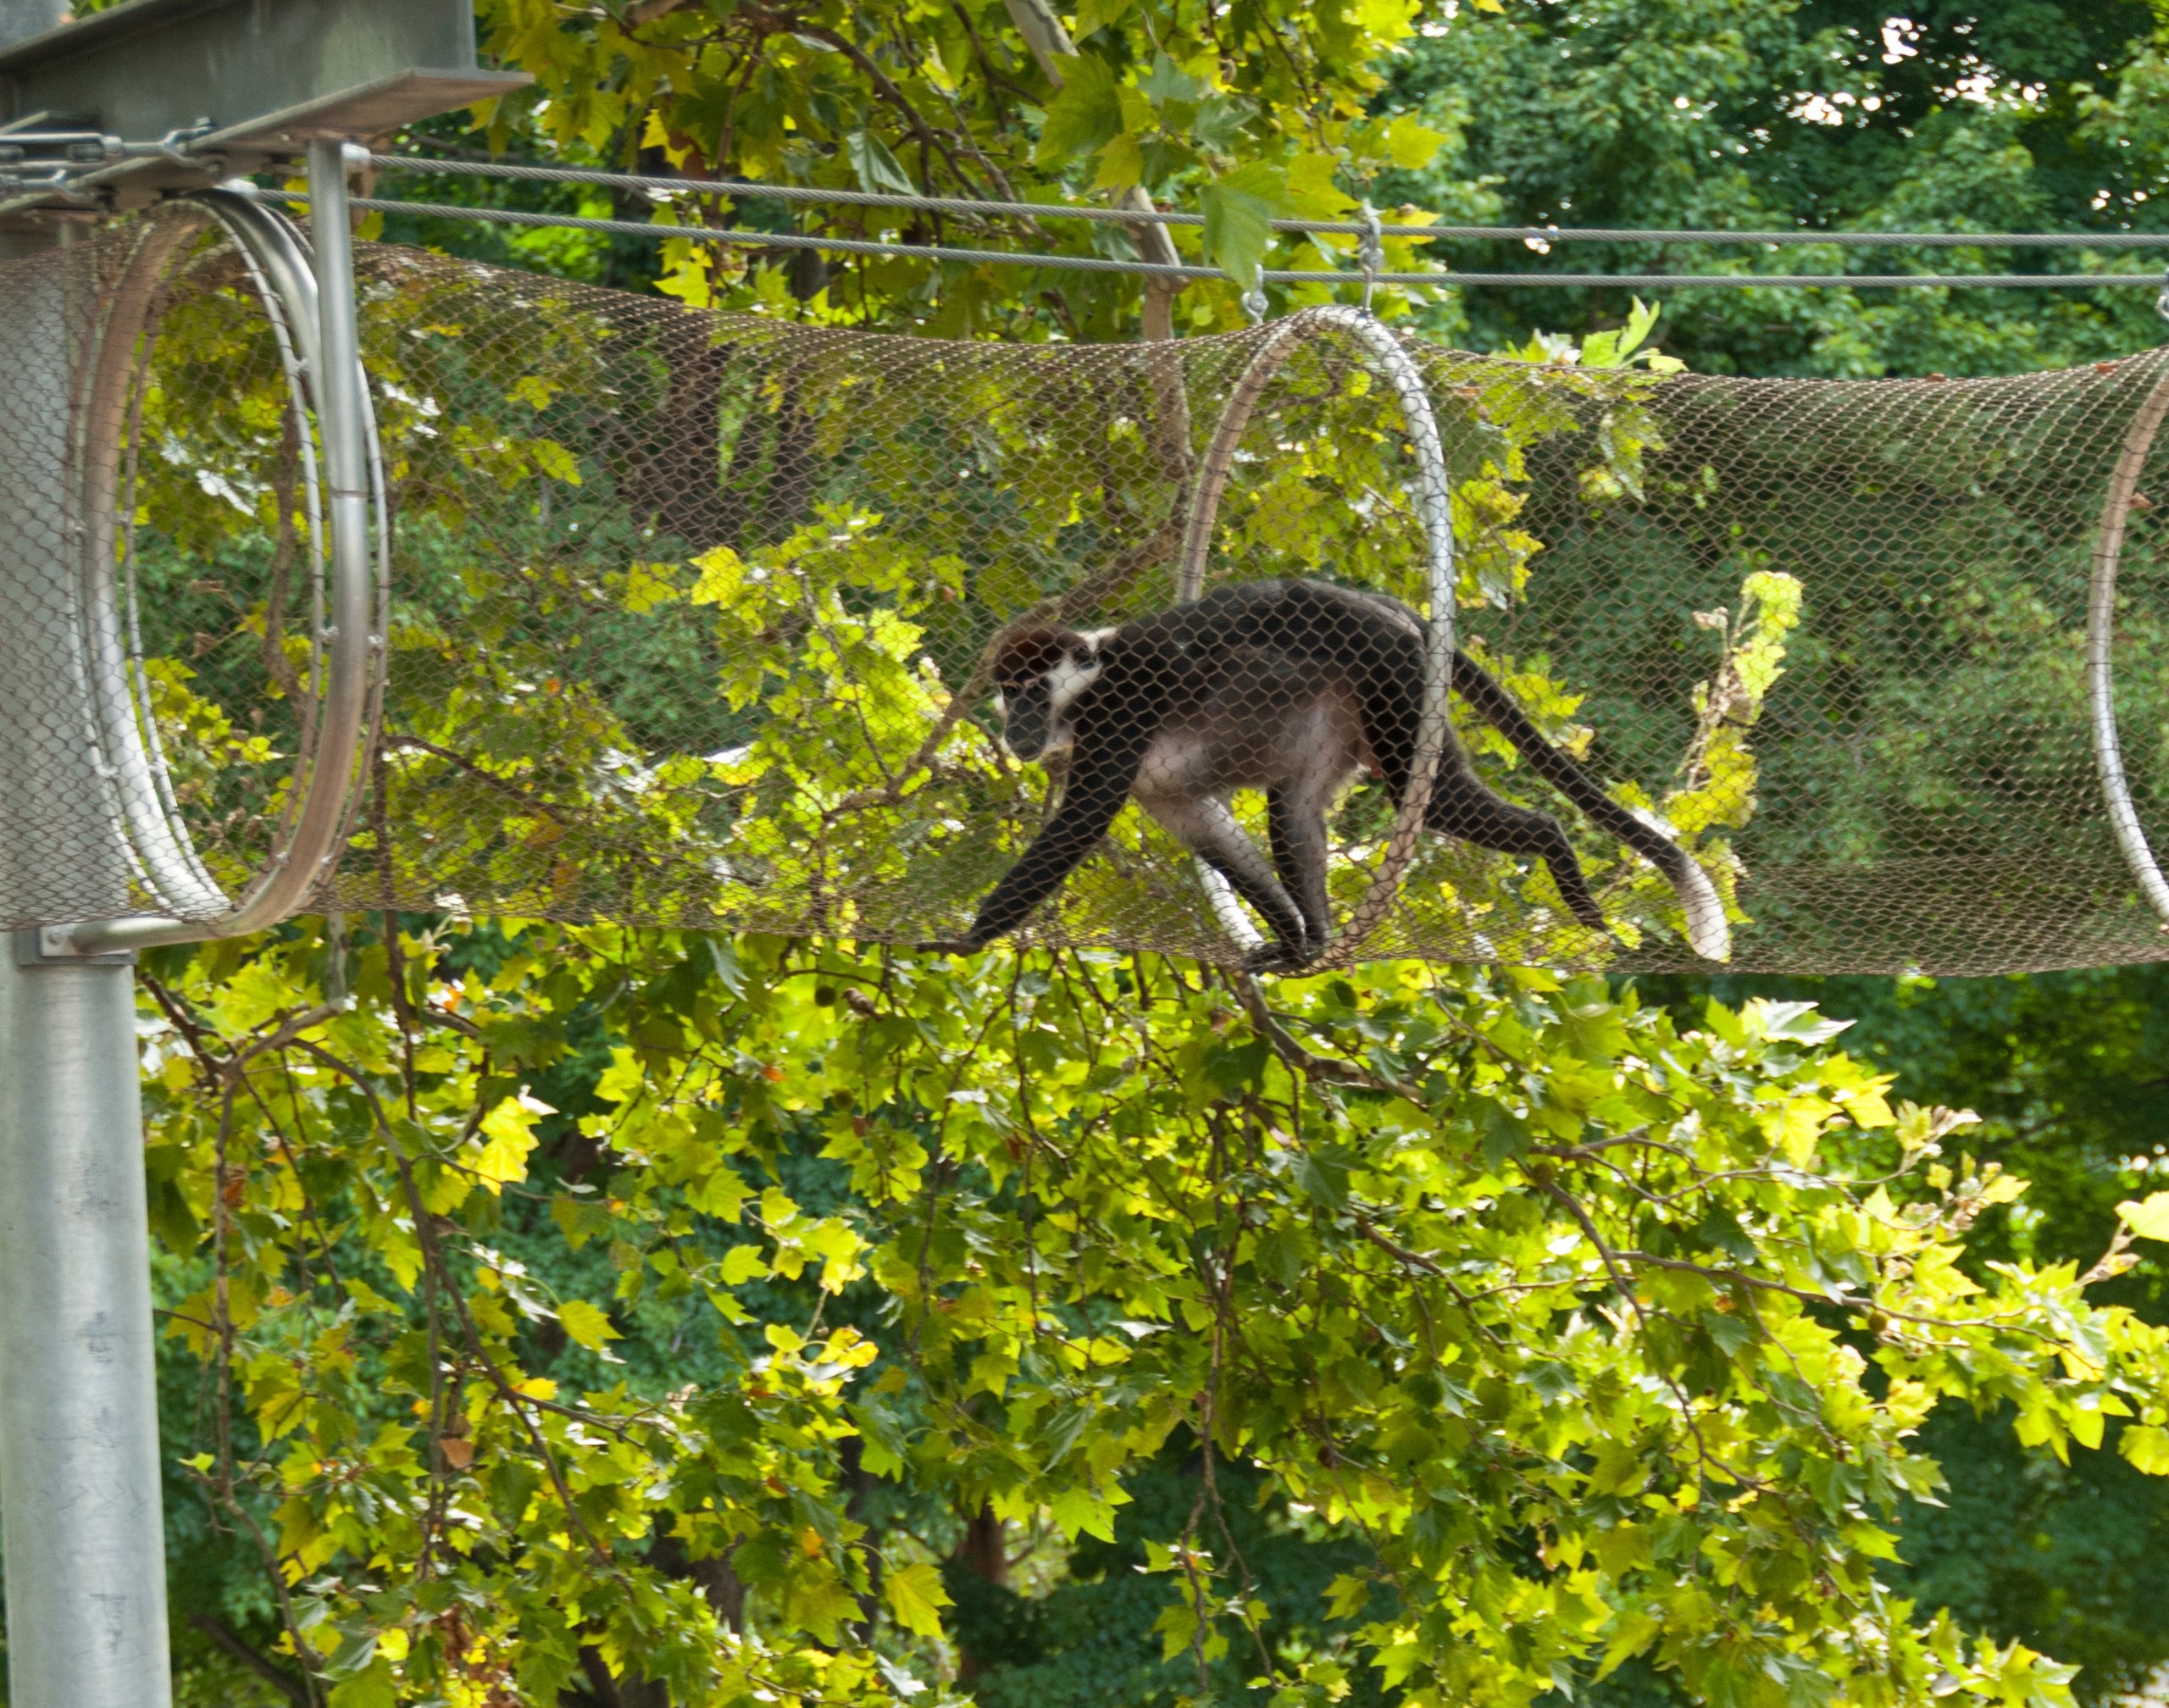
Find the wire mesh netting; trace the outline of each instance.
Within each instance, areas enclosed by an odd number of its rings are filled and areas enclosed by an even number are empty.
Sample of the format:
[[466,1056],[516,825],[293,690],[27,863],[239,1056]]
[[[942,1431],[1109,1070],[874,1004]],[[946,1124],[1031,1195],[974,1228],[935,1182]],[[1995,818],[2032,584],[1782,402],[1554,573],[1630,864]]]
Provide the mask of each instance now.
[[[1264,378],[1212,521],[1206,600],[1176,610],[1176,565],[1205,447],[1269,330],[1156,346],[946,342],[718,313],[385,247],[362,255],[361,324],[393,500],[395,565],[382,727],[352,833],[317,903],[975,944],[990,932],[1262,962],[1358,953],[1627,968],[1706,968],[1719,896],[1739,968],[1977,973],[2157,958],[2169,950],[2110,834],[2088,731],[2084,652],[2089,580],[2118,457],[2151,454],[2142,414],[2169,372],[2160,355],[2025,378],[1906,382],[1753,381],[1468,356],[1401,339],[1423,375],[1449,473],[1457,601],[1452,735],[1391,906],[1351,936],[1406,799],[1422,728],[1426,557],[1407,418],[1360,339],[1322,327]],[[203,237],[167,265],[133,363],[104,553],[140,585],[138,690],[195,861],[230,893],[269,857],[313,713],[314,561],[308,435],[264,304],[230,247]],[[2169,607],[2150,459],[2126,518],[2116,663],[2133,788],[2148,826],[2169,787]],[[11,305],[63,277],[86,326],[125,235],[0,273]],[[13,923],[117,911],[110,874],[74,891],[8,880]],[[13,873],[68,864],[20,818],[0,840]],[[1246,927],[1207,891],[1195,849],[1231,880]],[[48,794],[74,773],[17,756]]]

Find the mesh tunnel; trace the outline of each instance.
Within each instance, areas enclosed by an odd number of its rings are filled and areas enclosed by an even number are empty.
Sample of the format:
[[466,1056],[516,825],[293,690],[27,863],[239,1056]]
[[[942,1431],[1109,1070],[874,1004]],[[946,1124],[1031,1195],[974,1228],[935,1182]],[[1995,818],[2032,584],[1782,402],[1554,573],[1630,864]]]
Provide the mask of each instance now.
[[[1001,747],[994,643],[1020,624],[1094,630],[1170,613],[1203,453],[1269,330],[1159,346],[942,342],[706,311],[397,248],[362,251],[361,326],[390,497],[392,562],[380,726],[349,833],[313,903],[902,940],[956,938],[1035,835],[1104,782],[1079,781],[1107,733],[1027,765]],[[1450,475],[1459,666],[1441,791],[1382,917],[1340,952],[1628,969],[1700,968],[1678,882],[1608,824],[1624,808],[1688,851],[1730,912],[1733,966],[1769,971],[1985,973],[2160,958],[2169,946],[2111,832],[2087,718],[2087,606],[2107,518],[2119,530],[2114,660],[2126,764],[2140,824],[2159,834],[2169,774],[2169,592],[2154,491],[2169,496],[2146,414],[2169,376],[2161,355],[2018,379],[1850,382],[1740,380],[1473,357],[1401,340],[1422,374]],[[1326,640],[1292,640],[1268,584],[1329,584],[1425,607],[1425,546],[1406,417],[1361,339],[1324,327],[1275,363],[1232,450],[1205,552],[1207,610],[1251,610],[1241,654],[1205,682],[1163,661],[1173,724],[1129,772],[1140,798],[1230,796],[1226,820],[1257,853],[1246,912],[1272,935],[1273,896],[1338,938],[1385,860],[1414,740],[1403,616],[1370,601]],[[134,352],[106,545],[136,582],[131,684],[164,780],[160,801],[208,879],[233,894],[263,867],[311,737],[309,430],[258,289],[215,230],[166,270]],[[1158,818],[1131,807],[1029,922],[1039,940],[1242,957],[1182,842],[1179,799]],[[61,287],[81,326],[97,324],[130,235],[0,270],[14,300]],[[17,883],[0,893],[15,925],[145,902],[108,873],[79,896]],[[8,870],[66,864],[30,815],[7,829]],[[1609,812],[1563,791],[1532,735],[1598,780]],[[1293,744],[1336,785],[1315,804],[1273,768]],[[1305,813],[1316,807],[1326,895],[1299,896]],[[1162,616],[1141,632],[1181,650],[1184,618]],[[1447,779],[1460,752],[1495,808]],[[1539,817],[1564,834],[1546,860]]]

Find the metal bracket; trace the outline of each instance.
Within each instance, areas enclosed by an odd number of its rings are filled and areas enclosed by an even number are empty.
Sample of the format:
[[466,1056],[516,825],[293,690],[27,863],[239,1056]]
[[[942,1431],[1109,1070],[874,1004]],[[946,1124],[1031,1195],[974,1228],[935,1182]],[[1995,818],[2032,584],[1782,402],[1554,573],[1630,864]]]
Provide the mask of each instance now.
[[[89,197],[117,210],[146,205],[165,192],[204,187],[231,174],[295,158],[316,137],[382,136],[415,120],[510,92],[532,80],[526,75],[480,69],[477,62],[472,0],[129,0],[23,41],[0,45],[0,111],[19,131],[73,132],[86,152],[58,183],[31,175],[11,189],[0,184],[0,214]],[[160,143],[119,141],[154,136]]]
[[0,136],[0,194],[14,195],[31,189],[66,192],[74,180],[126,162],[153,160],[169,162],[200,173],[214,169],[212,160],[193,158],[189,152],[194,143],[210,134],[215,127],[208,117],[169,130],[156,141],[130,142],[117,136],[78,128],[42,129],[11,127]]
[[134,965],[136,957],[133,949],[85,952],[75,946],[74,926],[64,924],[18,929],[13,932],[15,965],[26,968],[61,964],[80,965]]
[[1380,219],[1376,209],[1367,197],[1362,203],[1361,212],[1366,230],[1360,241],[1358,254],[1363,278],[1362,309],[1367,314],[1371,312],[1378,274],[1384,270],[1385,260]]

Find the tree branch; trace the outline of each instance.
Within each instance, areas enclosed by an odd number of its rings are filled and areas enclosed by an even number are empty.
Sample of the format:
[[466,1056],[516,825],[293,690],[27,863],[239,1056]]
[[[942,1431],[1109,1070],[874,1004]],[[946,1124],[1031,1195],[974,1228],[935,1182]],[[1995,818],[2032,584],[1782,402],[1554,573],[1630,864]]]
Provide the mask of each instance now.
[[279,1666],[255,1650],[221,1620],[193,1611],[186,1616],[188,1624],[210,1640],[214,1646],[280,1689],[297,1708],[313,1708],[313,1693],[308,1680]]
[[1423,1107],[1423,1095],[1415,1089],[1348,1062],[1314,1056],[1282,1027],[1267,1006],[1256,977],[1245,972],[1234,976],[1234,990],[1255,1028],[1290,1068],[1324,1081],[1356,1086],[1398,1096]]

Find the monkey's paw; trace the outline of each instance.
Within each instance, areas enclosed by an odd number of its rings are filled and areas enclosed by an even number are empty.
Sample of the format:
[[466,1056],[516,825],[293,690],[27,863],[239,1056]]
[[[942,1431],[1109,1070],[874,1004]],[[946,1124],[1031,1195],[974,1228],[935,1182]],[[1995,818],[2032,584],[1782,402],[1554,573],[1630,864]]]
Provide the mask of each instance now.
[[1251,973],[1297,973],[1306,968],[1314,957],[1307,944],[1289,945],[1278,941],[1261,945],[1246,954],[1244,960],[1245,969]]

